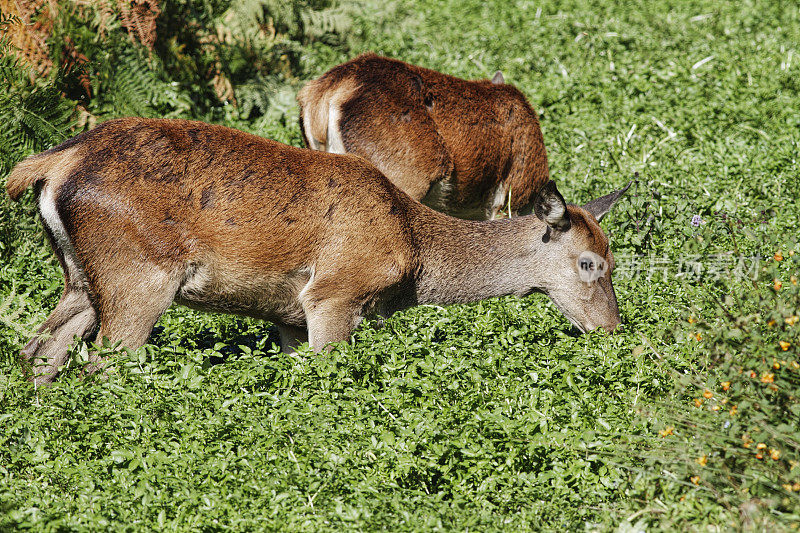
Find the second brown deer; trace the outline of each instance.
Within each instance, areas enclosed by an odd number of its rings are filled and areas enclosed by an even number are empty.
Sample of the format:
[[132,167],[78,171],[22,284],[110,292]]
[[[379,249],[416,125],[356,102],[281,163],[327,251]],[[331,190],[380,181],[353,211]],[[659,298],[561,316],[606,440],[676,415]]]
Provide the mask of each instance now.
[[[330,343],[347,340],[362,318],[370,314],[386,315],[418,304],[471,302],[495,296],[545,292],[577,328],[614,330],[621,322],[611,278],[614,262],[609,243],[598,222],[622,193],[618,191],[582,207],[566,204],[553,183],[548,181],[534,201],[535,215],[495,221],[466,221],[443,215],[411,199],[363,158],[295,148],[238,131],[197,122],[132,118],[109,121],[56,147],[20,162],[8,177],[7,194],[16,201],[29,186],[35,186],[42,223],[64,272],[65,288],[58,305],[22,351],[37,383],[50,383],[65,362],[72,337],[107,339],[135,349],[145,342],[158,318],[175,301],[197,309],[245,315],[270,320],[280,328],[282,348],[288,351],[307,340],[315,351]],[[101,364],[99,356],[90,354],[90,362]]]
[[503,212],[514,214],[530,214],[537,192],[549,179],[547,155],[537,115],[522,93],[504,80],[499,72],[490,80],[468,81],[410,64],[370,53],[333,68],[318,79],[308,83],[298,94],[301,126],[307,146],[320,151],[357,154],[369,160],[388,178],[413,198],[435,209],[460,218],[475,219],[495,218]]

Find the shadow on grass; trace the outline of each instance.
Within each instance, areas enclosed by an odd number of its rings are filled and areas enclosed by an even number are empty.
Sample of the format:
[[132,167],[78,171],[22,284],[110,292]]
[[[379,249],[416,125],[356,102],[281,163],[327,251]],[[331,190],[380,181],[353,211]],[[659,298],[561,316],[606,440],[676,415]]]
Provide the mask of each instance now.
[[[242,352],[241,346],[245,347],[252,351],[258,350],[264,352],[273,351],[273,347],[279,351],[280,345],[280,336],[276,326],[265,324],[265,328],[259,333],[242,333],[226,338],[221,337],[219,332],[209,328],[205,328],[189,339],[184,337],[178,345],[182,348],[196,350],[207,350],[214,349],[221,342],[225,345],[215,350],[219,355],[210,355],[209,360],[211,365],[221,364],[227,361],[230,357],[234,357]],[[150,334],[147,343],[159,347],[173,346],[175,340],[164,335],[165,327],[157,325]]]

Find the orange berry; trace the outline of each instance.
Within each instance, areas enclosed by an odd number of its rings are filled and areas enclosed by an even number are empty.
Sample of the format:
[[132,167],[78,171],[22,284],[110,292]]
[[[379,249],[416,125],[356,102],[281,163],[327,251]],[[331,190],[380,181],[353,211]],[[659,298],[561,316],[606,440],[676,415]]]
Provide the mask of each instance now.
[[766,448],[767,448],[766,444],[762,443],[758,443],[756,446],[757,451],[758,450],[762,450]]
[[766,373],[762,375],[761,380],[762,383],[773,383],[774,381],[774,374],[772,373]]
[[776,370],[780,369],[781,366],[779,362],[778,361],[774,361],[772,367]]
[[674,432],[674,427],[670,426],[658,432],[661,437],[665,437],[673,434]]
[[793,315],[785,318],[785,323],[790,326],[792,326],[800,320],[800,319],[797,315]]
[[708,460],[707,455],[705,455],[705,454],[695,460],[701,466],[706,466]]
[[698,332],[699,333],[695,333],[694,335],[697,341],[700,341],[702,338],[701,334]]
[[737,406],[734,405],[730,410],[730,416],[734,416],[737,412]]
[[790,278],[790,283],[791,281],[792,285],[797,285],[798,279],[796,276],[792,275]]
[[751,371],[750,373],[750,377],[755,379],[756,377],[757,379],[758,375],[755,371]]
[[690,316],[688,319],[688,321],[691,325],[692,324],[696,322],[696,320],[695,318]]
[[715,405],[711,407],[712,411],[719,411],[721,409],[720,405]]
[[729,390],[731,383],[730,381],[726,381],[721,383],[722,389],[725,391]]
[[773,287],[775,291],[780,291],[780,290],[782,287],[782,282],[776,278],[775,277]]
[[703,403],[703,399],[699,398],[696,398],[694,401],[694,403],[696,407],[700,407],[702,404]]
[[799,363],[796,361],[792,361],[790,364],[791,367],[796,370],[799,369],[800,369],[800,363]]
[[792,485],[787,483],[788,484],[783,484],[782,487],[787,491],[791,492],[792,490]]
[[699,476],[693,476],[689,478],[691,479],[690,480],[693,484],[698,485],[700,480]]
[[713,397],[713,393],[710,390],[706,389],[704,390],[703,396],[707,399],[709,399]]
[[773,319],[770,319],[767,324],[769,327],[773,327],[776,323],[777,322]]
[[780,341],[779,344],[783,351],[787,351],[791,346],[791,343],[786,341]]
[[760,460],[761,459],[763,459],[763,455],[761,453],[757,453],[755,457]]
[[780,250],[776,252],[773,257],[776,261],[782,261],[783,259],[782,250],[781,252]]
[[778,460],[780,457],[780,451],[776,449],[771,449],[769,450],[771,459],[776,460]]
[[794,482],[792,486],[792,490],[798,492],[800,492],[800,482]]

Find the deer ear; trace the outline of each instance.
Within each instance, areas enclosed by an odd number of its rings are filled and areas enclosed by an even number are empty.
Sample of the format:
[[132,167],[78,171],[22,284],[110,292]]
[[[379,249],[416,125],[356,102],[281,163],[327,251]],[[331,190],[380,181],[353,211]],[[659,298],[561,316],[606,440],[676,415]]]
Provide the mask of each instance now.
[[607,214],[614,205],[624,194],[634,182],[632,179],[625,187],[621,189],[591,201],[584,205],[583,208],[589,212],[599,221]]
[[491,80],[492,84],[504,84],[505,82],[504,77],[501,71],[498,70],[493,76]]
[[553,230],[566,231],[571,227],[571,222],[568,215],[565,201],[556,186],[555,182],[550,180],[542,187],[535,198],[533,206],[535,215],[541,220],[548,224]]

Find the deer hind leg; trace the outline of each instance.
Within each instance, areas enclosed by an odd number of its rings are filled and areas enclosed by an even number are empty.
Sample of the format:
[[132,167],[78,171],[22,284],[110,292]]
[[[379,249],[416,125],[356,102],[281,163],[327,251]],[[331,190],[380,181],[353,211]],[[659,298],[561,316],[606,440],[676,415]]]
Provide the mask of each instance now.
[[[130,268],[126,271],[117,271],[113,273],[114,279],[99,283],[97,294],[98,306],[100,310],[100,328],[97,335],[97,343],[103,342],[106,338],[111,345],[118,343],[123,347],[134,349],[141,347],[146,341],[158,319],[171,304],[182,282],[183,277],[179,271],[169,272],[155,266],[137,265],[138,268]],[[89,365],[85,370],[85,374],[91,374],[100,370],[104,370],[110,359],[109,354],[89,353]]]
[[58,304],[48,318],[39,328],[36,334],[21,351],[24,361],[24,366],[31,379],[38,385],[51,384],[57,376],[59,369],[67,362],[68,348],[74,337],[87,338],[96,330],[98,321],[97,313],[85,291],[67,287]]
[[60,263],[65,279],[65,287],[59,302],[43,324],[38,328],[37,332],[21,351],[23,362],[23,369],[38,386],[52,383],[57,377],[59,370],[67,361],[69,346],[76,336],[82,339],[90,337],[97,330],[98,318],[97,312],[91,301],[88,293],[86,276],[74,255],[74,251],[55,208],[52,192],[46,188],[40,195],[40,210],[44,224],[45,232]]

